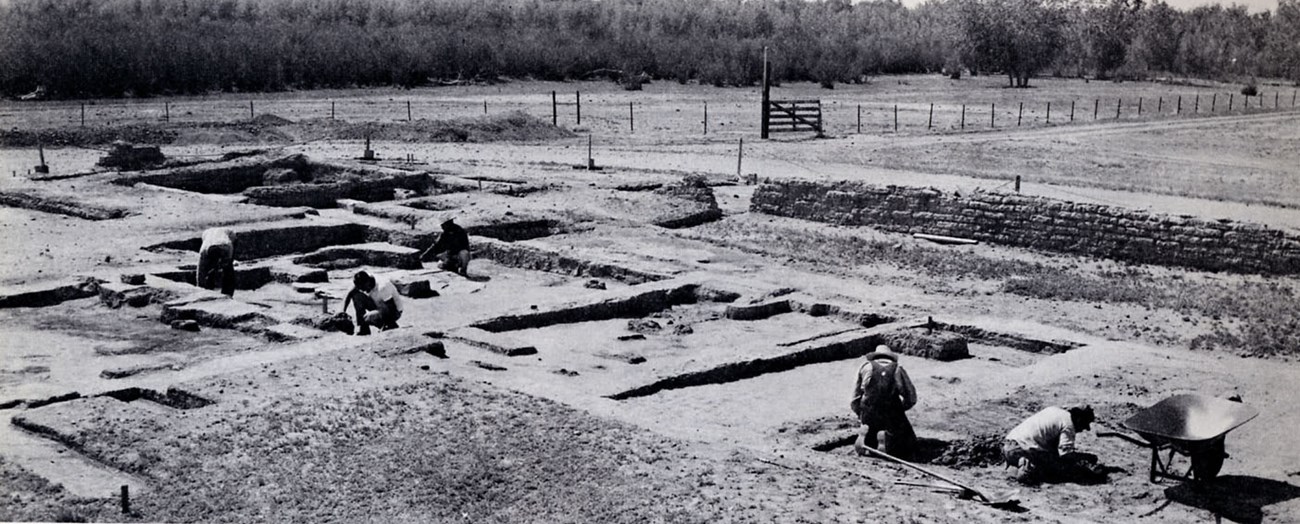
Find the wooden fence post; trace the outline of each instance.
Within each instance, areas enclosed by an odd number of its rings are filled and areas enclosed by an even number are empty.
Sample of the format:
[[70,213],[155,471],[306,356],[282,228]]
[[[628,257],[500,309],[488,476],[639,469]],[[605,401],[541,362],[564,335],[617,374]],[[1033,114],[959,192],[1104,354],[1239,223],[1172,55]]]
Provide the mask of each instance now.
[[1176,115],[1181,114],[1181,95],[1179,95],[1177,99],[1176,110]]
[[576,124],[579,125],[581,124],[581,108],[580,91],[575,91],[576,120]]
[[1274,108],[1276,109],[1278,106],[1278,98],[1279,92],[1275,92],[1275,104]]
[[1143,98],[1139,97],[1138,110],[1138,114],[1139,118],[1142,114],[1143,110]]
[[1046,117],[1046,123],[1050,125],[1051,119],[1050,121],[1051,115],[1051,101],[1047,102]]
[[1228,111],[1231,112],[1233,108],[1234,103],[1235,95],[1234,93],[1230,93],[1229,103],[1229,107]]
[[760,137],[766,140],[769,136],[769,127],[770,121],[769,114],[770,92],[770,64],[768,60],[768,49],[764,45],[763,54],[762,89],[761,98],[761,128]]
[[932,102],[930,105],[929,112],[929,116],[927,124],[927,130],[930,130],[932,128],[933,116],[933,108],[934,106]]
[[81,127],[85,127],[85,104],[84,102],[80,104],[81,116],[80,121],[81,119]]
[[1121,115],[1122,101],[1122,97],[1118,99],[1117,98],[1116,119],[1119,119]]
[[1217,106],[1217,93],[1213,93],[1212,96],[1211,114],[1213,114],[1214,113]]
[[330,119],[333,120],[335,119],[335,102],[331,101]]
[[630,132],[634,132],[634,121],[635,123],[634,114],[634,103],[629,101],[629,126]]
[[703,134],[707,136],[708,130],[708,124],[709,122],[707,100],[704,103]]
[[1070,118],[1070,122],[1074,122],[1075,106],[1075,102],[1073,99],[1071,102]]
[[122,514],[130,514],[130,504],[129,489],[128,485],[122,485],[120,488],[120,505]]
[[995,128],[996,103],[991,103],[990,122],[990,128]]
[[962,104],[961,109],[961,115],[960,126],[964,131],[964,124],[965,120],[966,108],[965,104]]
[[1157,112],[1158,114],[1162,112],[1163,104],[1163,97],[1158,98],[1158,105]]
[[1023,110],[1023,102],[1020,102],[1018,108],[1017,127],[1020,127],[1022,122]]
[[165,102],[164,105],[165,112],[164,117],[164,121],[166,122],[170,122],[169,102]]
[[1099,99],[1096,99],[1094,105],[1094,120],[1096,120],[1098,115],[1099,105]]
[[861,106],[859,103],[857,106],[857,111],[856,126],[857,134],[861,134]]
[[1015,180],[1014,188],[1016,193],[1020,193],[1021,191],[1021,175],[1016,175]]
[[556,91],[552,90],[552,114],[553,126],[558,126],[557,95]]
[[408,122],[413,122],[412,115],[411,102],[408,100],[406,102],[408,117]]
[[894,120],[894,132],[897,133],[898,129],[898,107],[896,103],[893,108]]
[[254,118],[254,104],[252,100],[249,101],[249,106],[250,120]]
[[1199,114],[1199,94],[1198,92],[1195,96],[1194,103],[1194,114]]

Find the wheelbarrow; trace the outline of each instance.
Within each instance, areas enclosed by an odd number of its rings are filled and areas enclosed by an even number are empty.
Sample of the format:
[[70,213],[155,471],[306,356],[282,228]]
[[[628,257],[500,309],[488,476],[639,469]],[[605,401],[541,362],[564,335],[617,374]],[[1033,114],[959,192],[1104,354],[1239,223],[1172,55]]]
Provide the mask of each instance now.
[[[1142,440],[1118,432],[1097,432],[1098,437],[1116,437],[1149,449],[1151,453],[1150,481],[1156,483],[1163,479],[1209,481],[1217,476],[1227,455],[1224,442],[1227,433],[1256,417],[1259,413],[1256,409],[1239,402],[1197,394],[1182,394],[1169,397],[1148,408],[1138,412],[1123,422],[1122,426],[1138,434]],[[1181,455],[1190,458],[1190,467],[1186,474],[1179,474],[1173,470],[1176,455]],[[1165,458],[1161,457],[1161,451],[1168,451]]]

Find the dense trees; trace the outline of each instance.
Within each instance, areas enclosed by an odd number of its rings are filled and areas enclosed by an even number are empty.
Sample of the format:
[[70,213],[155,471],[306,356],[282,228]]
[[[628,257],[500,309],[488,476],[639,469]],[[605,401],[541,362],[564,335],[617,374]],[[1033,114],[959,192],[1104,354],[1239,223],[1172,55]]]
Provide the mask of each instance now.
[[961,67],[1007,74],[1013,85],[1024,85],[1038,73],[1134,77],[1170,73],[1248,81],[1257,76],[1278,76],[1300,81],[1300,0],[1280,0],[1276,11],[1250,15],[1244,8],[1203,7],[1186,12],[1137,0],[931,0],[912,9],[892,0],[853,3],[843,0],[0,0],[0,92],[12,95],[43,86],[55,97],[110,96],[380,85],[412,86],[438,80],[502,77],[579,79],[598,69],[613,69],[682,81],[695,80],[716,85],[751,85],[760,79],[762,47],[771,47],[776,77],[834,84],[880,73],[919,72]]

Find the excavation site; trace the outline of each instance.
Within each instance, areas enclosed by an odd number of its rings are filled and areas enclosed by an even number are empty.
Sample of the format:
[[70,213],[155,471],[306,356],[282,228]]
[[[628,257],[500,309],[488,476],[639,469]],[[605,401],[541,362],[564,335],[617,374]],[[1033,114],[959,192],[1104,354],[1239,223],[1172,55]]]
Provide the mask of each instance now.
[[[213,124],[177,122],[182,101],[168,102],[168,120],[130,123],[166,140],[124,140],[117,124],[32,126],[0,146],[0,417],[0,521],[757,522],[1293,522],[1300,517],[1300,387],[1300,185],[1300,115],[1294,109],[1047,124],[981,131],[855,132],[843,121],[820,138],[795,134],[759,140],[749,92],[655,82],[639,92],[583,81],[581,126],[564,106],[553,124],[550,82],[434,88],[403,92],[358,89],[337,106],[412,96],[416,115],[451,100],[490,114],[438,120],[388,118],[365,132],[311,116],[334,102],[302,97]],[[1013,429],[1032,416],[1085,406],[1092,425],[1073,434],[1084,476],[1027,483],[1006,447]],[[898,428],[875,451],[861,447],[856,384],[879,363],[904,370],[916,395],[905,409],[915,443],[904,458],[891,455]],[[681,97],[709,98],[714,129],[707,134],[681,133]],[[782,88],[786,98],[847,97],[875,95],[794,82]],[[66,110],[52,102],[4,102],[2,120]],[[949,82],[940,75],[913,75],[917,86]],[[458,230],[469,240],[463,259],[453,246]],[[630,100],[637,103],[635,129],[624,120]],[[1216,194],[1218,179],[1231,180],[1235,190]]]

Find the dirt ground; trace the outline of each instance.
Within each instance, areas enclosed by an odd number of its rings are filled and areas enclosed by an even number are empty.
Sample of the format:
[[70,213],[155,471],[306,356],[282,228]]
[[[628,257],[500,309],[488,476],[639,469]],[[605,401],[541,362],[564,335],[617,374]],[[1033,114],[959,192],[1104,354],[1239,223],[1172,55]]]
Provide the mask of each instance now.
[[[1031,263],[1100,287],[1136,276],[1162,286],[1240,296],[1268,288],[1277,322],[1296,322],[1298,277],[1219,274],[1117,263],[992,245],[942,246],[905,236],[750,213],[753,187],[737,180],[738,139],[745,137],[741,173],[762,180],[811,179],[1007,192],[1018,175],[1027,194],[1216,220],[1229,218],[1300,234],[1300,112],[1290,110],[1059,124],[1057,108],[1071,100],[1225,92],[1221,87],[1043,81],[1034,91],[1002,90],[987,78],[958,85],[937,76],[882,79],[829,92],[794,84],[781,91],[836,107],[831,138],[759,140],[752,127],[755,92],[658,83],[632,94],[601,84],[520,83],[411,92],[306,92],[280,95],[257,112],[303,121],[338,100],[339,119],[365,119],[358,107],[383,108],[412,106],[453,119],[521,109],[549,123],[549,91],[584,92],[583,126],[560,120],[574,137],[461,143],[385,140],[370,145],[388,168],[432,171],[444,192],[325,209],[264,207],[227,195],[113,184],[116,174],[93,167],[103,152],[78,146],[44,150],[54,179],[30,180],[35,149],[0,148],[0,192],[29,194],[68,205],[127,210],[123,218],[96,220],[19,207],[0,207],[0,297],[54,287],[83,275],[118,284],[123,274],[148,274],[145,287],[168,295],[115,309],[94,295],[0,310],[1,521],[761,522],[1293,522],[1300,520],[1299,351],[1259,358],[1225,348],[1190,349],[1203,336],[1246,329],[1245,313],[1151,302],[1033,297],[1007,291],[1007,279],[933,262],[947,260],[1014,268]],[[480,255],[490,246],[522,255],[477,256],[467,278],[437,269],[335,259],[324,282],[262,282],[227,301],[157,275],[188,271],[194,252],[144,247],[195,238],[205,227],[230,226],[237,232],[359,223],[385,253],[407,253],[403,235],[432,233],[447,217],[501,238],[473,237]],[[921,400],[909,414],[923,445],[925,466],[988,494],[1019,488],[1019,507],[1009,511],[899,482],[937,481],[883,460],[857,457],[846,440],[856,427],[847,402],[860,358],[826,353],[928,320],[1000,335],[969,342],[971,357],[949,362],[903,356]],[[1148,479],[1149,451],[1101,432],[1127,432],[1123,420],[1167,397],[1184,393],[1239,397],[1259,415],[1227,434],[1224,468],[1214,483]],[[1045,406],[1093,405],[1099,420],[1078,442],[1108,473],[1104,482],[1018,486],[991,449],[1013,425]],[[363,337],[302,327],[325,313],[338,313],[356,268],[403,282],[425,282],[437,296],[405,299],[401,328]],[[1033,125],[988,129],[885,132],[878,121],[896,103],[908,103],[906,122],[923,120],[925,98],[1013,107],[1017,97],[1053,104],[1053,124],[1035,111]],[[202,160],[253,148],[343,163],[361,155],[361,140],[303,140],[286,130],[257,136],[201,131],[161,149],[171,158]],[[75,128],[66,103],[0,104],[5,129]],[[172,124],[202,130],[197,121],[233,120],[246,102],[229,97],[171,99]],[[710,186],[722,216],[672,230],[651,224],[697,212],[701,204],[660,189],[697,174]],[[833,307],[837,314],[814,315],[800,308],[754,320],[728,318],[732,305],[781,299]],[[97,120],[156,126],[158,101],[96,104]],[[199,309],[199,332],[176,330],[163,322],[181,299]],[[700,121],[682,111],[708,100],[711,134],[684,133]],[[859,135],[844,114],[860,102],[876,124]],[[287,250],[237,267],[301,266]],[[629,100],[638,104],[635,132],[622,119]],[[130,513],[121,513],[120,486],[130,486]],[[850,245],[882,246],[883,252],[830,249]],[[585,171],[589,138],[597,171]]]

